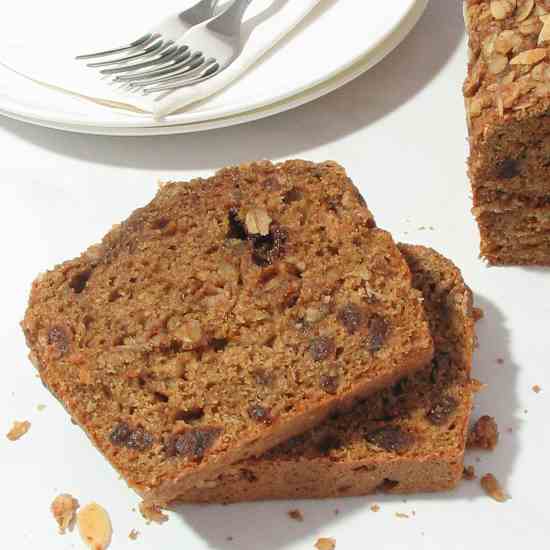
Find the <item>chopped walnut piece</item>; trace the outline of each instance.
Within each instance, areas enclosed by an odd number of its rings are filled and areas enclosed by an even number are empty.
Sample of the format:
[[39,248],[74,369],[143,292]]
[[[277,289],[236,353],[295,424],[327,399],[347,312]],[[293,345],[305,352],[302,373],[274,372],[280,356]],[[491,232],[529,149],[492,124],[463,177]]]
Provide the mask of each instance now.
[[128,537],[130,540],[136,540],[138,537],[140,533],[136,529],[132,529],[129,534]]
[[474,466],[470,465],[464,467],[463,472],[462,478],[470,481],[476,479],[475,469]]
[[333,538],[319,538],[315,544],[315,548],[318,550],[334,550],[336,547],[336,540]]
[[304,517],[302,513],[299,509],[295,509],[288,511],[288,516],[292,519],[299,522],[303,522],[304,521]]
[[486,494],[498,502],[505,502],[509,498],[503,490],[500,485],[498,481],[492,473],[488,473],[481,478],[480,481],[481,486]]
[[6,436],[10,441],[15,441],[19,439],[29,431],[31,424],[29,421],[14,421],[12,427]]
[[159,524],[165,523],[170,517],[161,511],[160,507],[156,505],[142,501],[139,505],[139,510],[141,514],[148,524],[152,522]]
[[67,529],[71,530],[76,516],[76,511],[79,506],[78,500],[74,498],[69,494],[59,494],[53,501],[50,508],[53,515],[58,525],[60,534],[65,534]]
[[77,521],[80,534],[83,541],[89,546],[91,550],[105,550],[110,543],[112,535],[112,528],[109,516],[105,509],[96,503],[92,502],[80,510],[77,517]]
[[493,450],[497,445],[499,436],[497,423],[494,418],[486,415],[478,419],[474,425],[468,436],[467,445],[468,448],[475,448],[489,450]]

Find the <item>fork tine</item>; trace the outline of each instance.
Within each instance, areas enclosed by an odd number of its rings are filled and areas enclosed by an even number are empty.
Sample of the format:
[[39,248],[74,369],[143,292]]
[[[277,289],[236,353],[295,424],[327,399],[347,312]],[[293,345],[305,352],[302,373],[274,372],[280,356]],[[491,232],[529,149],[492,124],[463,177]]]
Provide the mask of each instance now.
[[186,52],[179,58],[178,58],[171,63],[164,67],[159,67],[149,71],[145,71],[129,75],[121,75],[114,78],[116,82],[137,82],[141,80],[149,80],[156,77],[166,75],[180,70],[189,65],[194,63],[202,54],[198,53],[191,54],[190,52]]
[[83,60],[90,59],[112,55],[128,51],[135,49],[139,47],[145,47],[161,35],[150,33],[145,35],[125,46],[113,49],[81,55],[76,56],[76,60]]
[[173,44],[173,41],[167,41],[159,40],[150,46],[149,46],[139,53],[106,61],[87,64],[88,67],[95,68],[104,67],[114,65],[124,64],[132,61],[149,57],[162,51]]
[[[187,78],[174,83],[161,85],[143,89],[142,92],[145,95],[166,91],[172,91],[178,89],[195,85],[205,81],[213,77],[220,72],[220,64],[214,63],[204,70],[197,76],[193,78]],[[160,97],[156,99],[162,99]]]
[[142,80],[147,80],[173,72],[181,69],[190,63],[194,61],[194,59],[189,52],[186,52],[172,60],[164,66],[156,67],[151,70],[138,72],[133,74],[127,75],[123,74],[115,77],[115,82],[132,82]]
[[158,64],[162,64],[167,62],[177,56],[181,53],[181,49],[175,44],[165,49],[155,58],[150,60],[132,64],[125,65],[121,67],[110,68],[101,70],[100,73],[106,75],[114,75],[119,73],[130,72],[149,67]]
[[202,68],[206,63],[210,64],[212,60],[206,60],[201,53],[195,60],[188,63],[188,66],[183,69],[158,78],[135,82],[130,83],[130,86],[138,88],[172,81],[186,75],[188,76]]

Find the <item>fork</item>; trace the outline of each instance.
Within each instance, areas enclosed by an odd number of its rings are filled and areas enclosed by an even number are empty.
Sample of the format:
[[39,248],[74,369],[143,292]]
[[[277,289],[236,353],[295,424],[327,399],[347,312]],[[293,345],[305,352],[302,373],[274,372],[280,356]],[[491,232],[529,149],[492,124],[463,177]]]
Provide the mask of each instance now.
[[[213,17],[216,8],[219,0],[201,0],[193,6],[175,15],[166,18],[153,29],[133,42],[118,48],[76,56],[76,60],[87,60],[107,57],[108,59],[104,61],[89,63],[88,67],[103,67],[115,65],[124,65],[133,69],[141,68],[160,63],[176,62],[181,60],[181,56],[187,50],[175,45],[178,39],[193,27]],[[138,60],[142,62],[132,65],[127,63]],[[118,54],[126,54],[121,57],[113,58],[111,57]],[[143,62],[144,58],[149,61]]]
[[154,93],[165,92],[197,84],[215,76],[228,67],[238,56],[242,49],[241,40],[241,25],[244,14],[252,0],[235,0],[218,15],[195,26],[172,44],[154,60],[102,70],[102,75],[114,75],[114,82],[125,84],[132,91],[140,91],[146,95]]

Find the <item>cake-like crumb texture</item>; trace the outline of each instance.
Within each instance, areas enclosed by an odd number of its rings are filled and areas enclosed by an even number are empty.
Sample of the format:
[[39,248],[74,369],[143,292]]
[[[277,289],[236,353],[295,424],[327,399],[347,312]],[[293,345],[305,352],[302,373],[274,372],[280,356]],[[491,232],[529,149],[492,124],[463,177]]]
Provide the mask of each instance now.
[[199,488],[181,495],[180,500],[195,502],[232,502],[245,500],[336,497],[368,494],[374,492],[405,493],[444,490],[454,487],[462,477],[464,452],[472,402],[472,385],[470,381],[475,325],[471,293],[456,266],[435,251],[423,247],[400,245],[400,249],[413,272],[413,285],[423,293],[423,302],[436,346],[435,358],[427,368],[402,380],[397,384],[361,402],[351,412],[334,417],[303,435],[286,442],[258,458],[240,462],[210,481],[210,486]]
[[464,4],[465,19],[469,37],[469,59],[468,74],[463,88],[467,113],[471,152],[469,160],[469,169],[474,201],[473,212],[479,224],[481,237],[481,255],[494,265],[550,265],[549,213],[550,199],[550,167],[547,160],[550,141],[550,8],[547,0],[466,0]]
[[76,517],[76,512],[79,506],[78,500],[69,494],[59,494],[53,501],[51,505],[51,512],[58,525],[60,535],[65,533],[67,529],[71,529]]
[[473,465],[468,465],[470,466],[465,466],[463,472],[463,479],[470,481],[474,480],[477,476],[476,477],[475,469]]
[[477,420],[469,433],[467,441],[467,447],[473,449],[494,450],[498,443],[499,437],[498,426],[495,419],[489,415],[484,415]]
[[509,499],[508,495],[504,491],[496,478],[492,473],[488,473],[480,479],[480,484],[484,491],[489,496],[494,500],[498,502],[504,502]]
[[303,522],[304,521],[304,517],[302,513],[299,509],[293,509],[289,511],[288,512],[288,516],[292,519],[299,522]]
[[129,534],[128,537],[130,540],[134,540],[134,542],[138,538],[140,533],[136,529],[132,529]]
[[25,435],[29,430],[32,424],[28,421],[14,421],[12,426],[6,435],[7,439],[11,441],[15,441],[19,439]]
[[34,281],[23,328],[43,381],[132,487],[153,503],[164,504],[185,490],[199,485],[235,461],[259,454],[318,423],[338,409],[349,408],[356,398],[369,394],[424,366],[432,357],[433,345],[418,292],[412,288],[410,270],[388,232],[378,229],[364,201],[341,167],[334,163],[313,164],[300,160],[275,165],[265,161],[223,170],[210,179],[164,185],[150,204],[138,210],[80,257],[62,264]]

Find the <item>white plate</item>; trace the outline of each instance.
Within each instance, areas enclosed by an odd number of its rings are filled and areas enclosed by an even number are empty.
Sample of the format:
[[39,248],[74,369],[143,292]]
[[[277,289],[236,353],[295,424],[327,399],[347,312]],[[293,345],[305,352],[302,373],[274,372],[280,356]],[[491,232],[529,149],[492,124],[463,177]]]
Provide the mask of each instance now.
[[[298,105],[327,93],[372,66],[397,44],[415,24],[429,0],[395,0],[383,4],[345,0],[324,0],[314,12],[261,63],[241,78],[239,82],[188,111],[157,123],[144,116],[105,108],[46,89],[3,69],[0,73],[3,83],[0,99],[0,113],[26,121],[63,129],[93,133],[126,135],[176,133],[229,125],[266,116]],[[94,3],[93,9],[62,2],[63,20],[56,25],[45,6],[38,5],[30,21],[25,6],[9,6],[9,16],[0,21],[0,44],[5,52],[21,46],[23,39],[19,30],[27,26],[32,41],[47,40],[48,35],[62,33],[67,43],[78,52],[97,47],[98,39],[95,29],[81,23],[103,9],[109,16],[102,26],[101,43],[115,43],[116,27],[113,22],[122,20],[131,7],[128,0],[112,3],[102,0]],[[166,12],[174,11],[173,2],[158,0],[153,8],[142,5],[132,17],[132,26],[138,29],[147,27],[147,20],[158,16],[159,8],[166,3]],[[333,80],[366,59],[360,71],[355,71],[338,81]],[[319,86],[328,81],[332,83],[328,86]],[[48,20],[47,28],[40,23]]]

